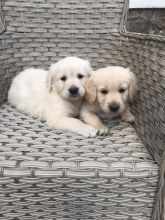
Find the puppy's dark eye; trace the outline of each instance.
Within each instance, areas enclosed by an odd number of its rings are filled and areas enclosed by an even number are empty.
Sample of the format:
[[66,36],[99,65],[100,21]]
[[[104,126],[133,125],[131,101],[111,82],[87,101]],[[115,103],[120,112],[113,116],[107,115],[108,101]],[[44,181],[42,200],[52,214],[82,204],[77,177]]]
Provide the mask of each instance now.
[[100,92],[105,95],[109,92],[105,89],[101,89]]
[[62,76],[60,79],[63,81],[66,81],[67,79],[67,77],[66,76]]
[[84,77],[82,74],[78,74],[77,76],[80,80],[81,79]]
[[123,93],[127,90],[124,88],[120,88],[119,91],[121,93]]

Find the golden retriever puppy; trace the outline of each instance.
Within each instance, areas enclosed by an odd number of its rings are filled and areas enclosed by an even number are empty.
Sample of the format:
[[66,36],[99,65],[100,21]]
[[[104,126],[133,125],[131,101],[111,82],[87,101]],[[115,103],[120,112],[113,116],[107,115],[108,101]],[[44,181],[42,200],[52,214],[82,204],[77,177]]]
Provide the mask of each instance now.
[[49,71],[44,70],[32,68],[26,69],[15,77],[12,82],[11,86],[8,93],[8,100],[11,105],[16,107],[20,111],[25,113],[33,117],[36,117],[47,122],[48,127],[57,129],[66,130],[82,135],[86,137],[92,137],[97,134],[97,130],[91,126],[84,123],[75,117],[79,116],[79,112],[83,98],[85,94],[85,84],[90,75],[92,69],[90,65],[89,61],[81,59],[77,57],[68,57],[58,61],[57,63],[51,65]]
[[135,76],[129,69],[118,66],[114,66],[112,67],[111,66],[104,68],[100,69],[92,73],[92,76],[88,80],[86,84],[86,100],[83,105],[81,109],[80,116],[84,122],[91,125],[96,129],[100,130],[100,133],[108,133],[108,128],[103,124],[101,120],[96,114],[102,111],[112,117],[120,115],[122,120],[129,122],[131,122],[134,120],[134,116],[131,113],[129,107],[129,102],[133,101],[134,97],[137,92],[137,81]]

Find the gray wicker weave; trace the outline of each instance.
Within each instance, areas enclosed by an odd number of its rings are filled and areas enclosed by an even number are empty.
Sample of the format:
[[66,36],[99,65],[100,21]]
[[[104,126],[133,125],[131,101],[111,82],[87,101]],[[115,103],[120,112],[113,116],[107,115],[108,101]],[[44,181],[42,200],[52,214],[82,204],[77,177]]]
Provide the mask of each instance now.
[[[127,33],[125,29],[125,11],[124,0],[23,0],[6,0],[1,2],[3,15],[0,11],[0,101],[1,105],[0,110],[0,220],[36,220],[40,219],[55,220],[86,220],[90,219],[113,220],[164,220],[165,172],[165,60],[164,39],[159,36],[149,37]],[[134,127],[118,120],[106,120],[111,128],[111,135],[104,137],[99,137],[86,139],[77,135],[57,130],[49,130],[45,124],[19,112],[5,103],[9,86],[13,77],[24,68],[31,66],[47,68],[52,62],[69,55],[74,55],[89,59],[95,68],[111,65],[129,66],[133,72],[137,75],[140,87],[140,92],[133,110],[136,118]]]

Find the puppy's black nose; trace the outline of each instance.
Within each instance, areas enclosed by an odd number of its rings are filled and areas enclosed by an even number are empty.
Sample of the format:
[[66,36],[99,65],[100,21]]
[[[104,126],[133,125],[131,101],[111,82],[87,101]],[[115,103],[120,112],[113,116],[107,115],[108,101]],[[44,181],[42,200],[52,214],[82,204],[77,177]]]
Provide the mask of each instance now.
[[110,106],[108,106],[111,112],[116,113],[119,109],[119,104],[118,104],[114,102],[110,104],[108,105]]
[[73,86],[69,88],[69,93],[72,95],[77,95],[79,88],[75,86]]

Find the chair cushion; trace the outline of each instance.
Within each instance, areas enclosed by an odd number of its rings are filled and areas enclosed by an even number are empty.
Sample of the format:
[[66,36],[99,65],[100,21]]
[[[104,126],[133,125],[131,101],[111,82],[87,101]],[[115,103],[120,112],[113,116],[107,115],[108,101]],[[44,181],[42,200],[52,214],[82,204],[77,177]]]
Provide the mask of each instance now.
[[47,219],[48,215],[50,219],[112,219],[128,219],[143,220],[150,219],[158,177],[158,166],[150,155],[147,150],[138,137],[134,129],[130,124],[116,120],[110,120],[107,122],[112,131],[109,136],[98,136],[95,138],[87,138],[67,132],[56,130],[50,130],[44,123],[30,117],[20,112],[6,104],[0,107],[0,201],[1,205],[0,214],[4,219],[13,219],[13,215],[16,219]]

